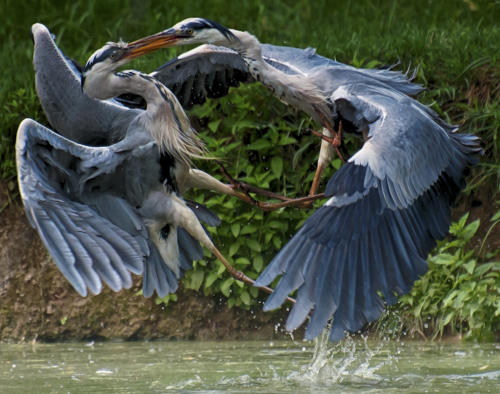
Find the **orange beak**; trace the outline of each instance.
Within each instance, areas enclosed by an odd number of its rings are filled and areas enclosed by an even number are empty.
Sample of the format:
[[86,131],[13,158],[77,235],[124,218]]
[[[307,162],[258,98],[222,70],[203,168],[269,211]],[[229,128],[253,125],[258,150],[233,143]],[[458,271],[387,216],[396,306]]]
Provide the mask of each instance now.
[[127,45],[127,53],[124,57],[131,59],[141,56],[162,48],[167,48],[175,45],[180,39],[180,38],[176,33],[175,29],[170,29],[142,38],[132,42]]

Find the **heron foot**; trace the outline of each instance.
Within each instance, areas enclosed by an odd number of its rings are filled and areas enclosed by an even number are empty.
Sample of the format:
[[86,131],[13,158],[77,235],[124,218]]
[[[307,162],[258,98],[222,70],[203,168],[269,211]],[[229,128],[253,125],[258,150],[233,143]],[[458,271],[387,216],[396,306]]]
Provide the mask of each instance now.
[[[240,271],[236,270],[225,258],[217,248],[213,245],[212,252],[222,263],[226,268],[232,277],[245,283],[253,286],[255,282],[254,280],[250,278]],[[273,289],[267,286],[262,286],[257,288],[271,294],[275,291]],[[294,304],[296,300],[288,296],[286,300]]]
[[329,137],[317,132],[313,131],[313,134],[320,136],[324,140],[332,144],[334,147],[338,156],[344,164],[345,160],[339,148],[342,142],[342,121],[339,122],[338,130],[334,130],[334,128],[330,122],[322,113],[318,111],[318,114],[323,122],[323,126],[330,132],[333,137]]

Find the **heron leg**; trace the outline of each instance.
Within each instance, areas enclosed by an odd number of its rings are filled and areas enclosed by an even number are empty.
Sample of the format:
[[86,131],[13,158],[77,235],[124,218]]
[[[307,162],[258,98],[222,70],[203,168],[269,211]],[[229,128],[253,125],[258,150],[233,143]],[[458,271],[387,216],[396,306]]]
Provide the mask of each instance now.
[[[312,133],[322,138],[322,142],[316,171],[313,180],[309,194],[309,196],[316,195],[320,182],[322,174],[329,162],[333,159],[334,149],[342,162],[345,163],[344,158],[339,149],[342,141],[342,123],[340,120],[338,130],[336,133],[330,124],[320,112],[319,114],[324,122],[323,134],[313,130]],[[309,201],[308,205],[311,205]]]
[[[294,206],[292,207],[306,208],[310,206],[313,201],[324,197],[324,193],[316,194],[298,198],[292,198],[271,192],[265,189],[262,189],[252,185],[236,180],[230,175],[222,164],[223,163],[218,163],[224,175],[229,181],[232,188],[242,190],[246,198],[240,198],[241,193],[233,194],[244,201],[265,211],[272,211],[284,207]],[[249,193],[254,193],[269,198],[282,201],[278,203],[264,202],[254,199]]]
[[[240,271],[236,270],[225,258],[217,248],[213,245],[211,249],[212,253],[219,259],[226,268],[232,277],[243,282],[250,285],[252,285],[256,282],[250,278]],[[257,288],[266,292],[270,294],[274,291],[272,288],[265,286],[257,287]],[[292,298],[287,296],[287,301],[293,303],[297,302]]]
[[[176,225],[181,227],[185,230],[195,239],[210,250],[221,262],[232,276],[236,279],[248,284],[253,285],[255,281],[233,267],[216,247],[192,210],[187,206],[185,202],[174,193],[171,193],[167,195],[156,193],[151,196],[152,209],[162,206],[162,204],[155,204],[159,201],[163,204],[163,210],[160,209],[161,216],[168,218],[167,223]],[[269,293],[273,293],[273,289],[265,286],[258,288]],[[295,299],[287,298],[290,302],[294,303]],[[153,211],[156,217],[160,215]],[[160,253],[163,248],[159,247]],[[157,227],[161,228],[161,224]]]
[[330,123],[320,112],[319,114],[323,122],[324,127],[329,131],[330,135],[326,135],[325,132],[321,133],[312,130],[313,134],[314,134],[322,138],[322,140],[330,143],[334,147],[337,154],[343,163],[345,163],[345,160],[339,148],[341,144],[342,140],[342,123],[343,122],[339,121],[339,126],[336,132]]
[[321,134],[314,131],[313,130],[313,134],[319,135],[323,138],[324,137],[329,140],[323,139],[321,143],[321,147],[316,171],[314,176],[309,195],[315,195],[319,187],[320,182],[322,174],[324,170],[332,159],[334,155],[334,147],[330,140],[332,138],[332,134],[327,128],[323,128],[323,133]]

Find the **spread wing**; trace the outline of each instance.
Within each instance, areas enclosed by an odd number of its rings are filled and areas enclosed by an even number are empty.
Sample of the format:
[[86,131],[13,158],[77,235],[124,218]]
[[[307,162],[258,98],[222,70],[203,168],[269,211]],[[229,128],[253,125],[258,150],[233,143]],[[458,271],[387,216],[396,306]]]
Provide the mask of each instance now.
[[91,99],[82,92],[81,83],[81,73],[72,61],[67,58],[57,46],[49,30],[43,24],[37,23],[32,26],[32,32],[34,44],[34,53],[33,58],[37,93],[44,111],[52,127],[65,137],[80,143],[90,145],[108,145],[112,135],[116,137],[124,134],[133,118],[140,114],[141,110],[135,109],[131,110],[114,100],[108,100],[104,101]]
[[[32,226],[36,228],[49,252],[60,270],[78,292],[85,297],[88,288],[94,294],[101,292],[103,280],[115,291],[132,286],[130,271],[139,275],[143,270],[143,260],[149,253],[145,231],[140,220],[125,200],[111,195],[87,195],[89,201],[85,202],[85,195],[79,191],[81,186],[79,182],[85,171],[80,172],[86,162],[94,159],[101,154],[107,154],[108,148],[92,148],[72,143],[32,120],[26,119],[19,126],[16,145],[16,155],[19,185],[26,213]],[[96,209],[102,208],[106,204],[113,206],[113,215],[118,217],[115,223],[97,213]]]
[[293,290],[298,289],[295,304],[288,318],[287,328],[292,331],[303,322],[312,310],[312,315],[306,331],[306,338],[315,338],[333,317],[330,335],[331,340],[341,340],[345,331],[354,332],[380,316],[385,304],[394,304],[397,296],[408,292],[413,284],[427,269],[426,257],[435,244],[435,240],[445,237],[450,223],[450,207],[463,185],[466,169],[476,163],[475,155],[481,152],[478,139],[471,135],[457,134],[428,108],[399,92],[393,90],[361,84],[339,88],[332,96],[338,117],[353,124],[359,131],[368,128],[369,135],[361,150],[336,172],[327,185],[326,194],[331,198],[309,218],[295,235],[271,262],[255,283],[256,286],[268,285],[277,275],[282,275],[275,291],[266,302],[265,310],[277,308]]
[[278,46],[267,44],[261,44],[262,51],[262,55],[265,61],[277,68],[287,73],[301,73],[307,76],[314,74],[317,75],[318,84],[325,93],[328,96],[347,80],[347,82],[352,83],[364,81],[369,81],[386,85],[405,94],[414,95],[424,90],[420,85],[412,83],[411,81],[415,75],[410,75],[392,69],[393,67],[382,69],[370,69],[358,68],[338,62],[317,54],[315,48],[307,48],[303,49],[284,46]]
[[[151,74],[173,91],[185,109],[189,109],[195,105],[204,103],[207,98],[217,98],[227,95],[230,87],[235,87],[242,83],[250,83],[255,81],[249,72],[246,64],[238,53],[230,49],[211,45],[202,45],[168,62]],[[315,50],[311,48],[304,49],[266,44],[261,44],[262,56],[264,60],[275,68],[287,74],[294,74],[315,75],[326,95],[330,95],[346,77],[351,80],[371,80],[381,84],[385,84],[406,94],[416,94],[422,90],[422,86],[411,83],[411,78],[400,72],[387,69],[360,69],[317,55]],[[123,102],[128,105],[143,106],[140,98],[126,97]]]
[[[59,269],[78,292],[84,297],[89,289],[94,294],[101,293],[103,280],[114,292],[132,285],[131,273],[143,274],[143,294],[148,297],[156,291],[160,298],[176,291],[179,277],[170,268],[151,239],[144,222],[151,218],[141,216],[134,207],[140,206],[156,183],[148,183],[147,177],[158,178],[159,169],[158,150],[151,142],[132,151],[134,145],[126,142],[104,147],[91,147],[74,143],[30,119],[25,119],[19,126],[16,145],[16,156],[20,191],[27,216],[31,224],[37,231]],[[177,227],[173,243],[177,243],[176,254],[168,256],[180,266],[179,273],[191,268],[192,261],[203,258],[203,251],[199,243],[181,227]],[[219,219],[204,206],[189,201],[188,205],[199,219],[211,225],[218,225]],[[159,247],[169,241],[166,236],[159,239]],[[163,225],[169,225],[167,216]],[[129,152],[123,146],[128,146]]]
[[237,86],[241,83],[253,82],[253,79],[249,73],[245,61],[235,52],[226,48],[209,45],[202,45],[171,60],[151,74],[171,90],[179,100],[184,109],[190,109],[195,105],[204,103],[207,98],[217,98],[227,95],[229,88]]

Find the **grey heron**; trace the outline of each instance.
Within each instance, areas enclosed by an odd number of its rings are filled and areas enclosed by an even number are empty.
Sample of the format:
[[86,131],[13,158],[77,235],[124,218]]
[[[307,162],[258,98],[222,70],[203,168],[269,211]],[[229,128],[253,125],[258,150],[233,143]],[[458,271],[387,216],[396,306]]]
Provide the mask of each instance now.
[[[281,275],[275,291],[266,302],[264,310],[276,309],[292,291],[297,290],[296,303],[290,313],[286,325],[287,329],[294,330],[312,313],[305,333],[308,339],[316,337],[333,317],[329,339],[340,340],[347,332],[356,332],[365,324],[378,318],[386,305],[395,304],[398,295],[408,293],[413,283],[427,271],[426,257],[437,241],[447,234],[450,222],[450,208],[463,186],[467,170],[477,162],[477,155],[482,151],[478,137],[456,133],[457,128],[446,123],[434,111],[408,96],[422,90],[400,74],[385,70],[366,70],[358,69],[297,49],[280,47],[267,50],[287,53],[287,69],[264,58],[265,49],[251,33],[228,29],[204,18],[189,18],[164,31],[131,43],[132,48],[142,47],[145,53],[150,49],[186,44],[205,43],[232,48],[244,61],[251,76],[272,89],[278,97],[302,109],[324,126],[331,135],[336,133],[336,125],[341,122],[346,130],[360,137],[365,143],[330,179],[324,191],[329,200],[308,218],[300,229],[270,263],[256,281],[258,285],[268,284]],[[323,145],[322,152],[326,160],[331,159],[332,145]],[[295,72],[287,72],[293,67]]]
[[[182,199],[182,193],[189,187],[207,188],[233,195],[233,190],[205,173],[191,167],[191,158],[199,156],[203,152],[202,146],[176,99],[163,85],[146,75],[132,71],[115,74],[114,70],[135,56],[134,51],[125,48],[120,44],[108,44],[93,55],[87,64],[82,76],[55,46],[48,31],[43,25],[35,24],[32,29],[35,40],[35,67],[37,71],[37,88],[41,101],[50,121],[57,125],[63,134],[88,143],[81,144],[56,133],[31,120],[24,120],[19,127],[16,146],[19,184],[26,212],[61,271],[81,295],[87,295],[87,289],[96,294],[101,291],[103,279],[114,291],[131,285],[130,273],[144,274],[143,289],[145,296],[151,296],[155,290],[161,297],[176,290],[178,279],[194,259],[200,259],[203,255],[199,242],[210,249],[223,263],[231,274],[248,283],[254,281],[234,270],[219,252],[200,224],[198,218],[211,225],[219,224],[217,217],[205,208]],[[148,110],[128,110],[117,104],[88,98],[81,89],[101,98],[112,97],[116,89],[124,89],[122,83],[129,86],[130,91],[142,94],[148,101]],[[47,70],[44,66],[47,56],[56,70]],[[49,81],[47,76],[52,74],[56,79]],[[77,116],[84,112],[89,119]],[[40,52],[40,46],[49,50]]]
[[[256,37],[249,33],[227,28],[213,21],[201,18],[189,18],[178,23],[171,28],[159,33],[138,40],[129,44],[133,47],[142,48],[143,54],[164,47],[202,43],[227,47],[235,52],[231,57],[231,52],[223,53],[219,50],[196,50],[192,53],[183,55],[183,61],[172,61],[151,75],[167,84],[172,83],[170,70],[174,67],[184,67],[184,73],[191,73],[191,90],[195,91],[188,94],[189,82],[184,86],[181,94],[187,94],[195,100],[203,88],[200,84],[200,71],[194,78],[193,69],[187,71],[186,60],[202,62],[201,57],[208,58],[198,67],[206,72],[207,68],[212,67],[211,74],[219,73],[224,66],[226,70],[230,67],[241,80],[248,80],[247,74],[252,79],[260,82],[267,87],[282,101],[305,112],[318,124],[324,126],[321,147],[316,171],[311,187],[309,195],[316,194],[323,171],[333,157],[335,149],[342,160],[343,158],[338,148],[341,142],[342,123],[332,115],[333,108],[327,94],[343,81],[347,80],[351,83],[364,82],[387,85],[408,94],[415,94],[422,90],[420,86],[413,84],[401,73],[389,70],[358,69],[315,55],[311,49],[304,52],[295,48],[260,44]],[[332,87],[333,77],[330,73],[334,67],[335,81]],[[348,131],[352,129],[348,123]]]

